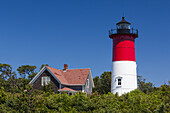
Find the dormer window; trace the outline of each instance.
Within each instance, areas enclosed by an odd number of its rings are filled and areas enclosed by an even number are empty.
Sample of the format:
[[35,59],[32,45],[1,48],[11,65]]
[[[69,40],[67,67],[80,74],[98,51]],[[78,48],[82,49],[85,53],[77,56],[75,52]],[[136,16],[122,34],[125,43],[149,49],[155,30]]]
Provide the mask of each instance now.
[[47,76],[45,77],[40,78],[42,79],[41,82],[41,84],[42,86],[47,85],[50,83],[50,77]]

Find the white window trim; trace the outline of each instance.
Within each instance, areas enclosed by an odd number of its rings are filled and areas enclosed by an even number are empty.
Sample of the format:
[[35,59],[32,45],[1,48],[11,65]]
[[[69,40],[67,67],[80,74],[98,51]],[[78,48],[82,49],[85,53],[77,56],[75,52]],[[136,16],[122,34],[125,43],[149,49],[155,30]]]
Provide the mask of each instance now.
[[[49,76],[43,76],[45,77],[41,77],[41,84],[42,86],[47,85],[50,83],[51,79]],[[46,81],[43,81],[44,80]],[[45,83],[45,84],[44,85],[44,83]]]
[[[117,78],[116,76],[116,87],[122,87],[122,82],[122,77],[118,76]],[[118,85],[118,79],[120,79],[121,81],[120,80],[121,84],[121,85]]]
[[82,92],[84,92],[84,87],[86,86],[82,86]]
[[87,79],[86,84],[86,88],[89,88],[89,79]]

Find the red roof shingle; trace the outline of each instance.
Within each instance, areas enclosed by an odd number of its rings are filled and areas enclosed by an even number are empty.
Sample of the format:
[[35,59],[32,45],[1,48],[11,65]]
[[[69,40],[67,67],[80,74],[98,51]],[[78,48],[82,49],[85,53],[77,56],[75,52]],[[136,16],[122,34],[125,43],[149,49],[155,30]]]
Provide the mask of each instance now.
[[77,92],[77,91],[70,88],[65,87],[59,90],[57,91],[70,91]]
[[47,66],[46,66],[55,76],[62,84],[73,84],[71,85],[76,84],[85,84],[86,81],[89,73],[90,71],[90,69],[67,69],[66,71],[60,70]]

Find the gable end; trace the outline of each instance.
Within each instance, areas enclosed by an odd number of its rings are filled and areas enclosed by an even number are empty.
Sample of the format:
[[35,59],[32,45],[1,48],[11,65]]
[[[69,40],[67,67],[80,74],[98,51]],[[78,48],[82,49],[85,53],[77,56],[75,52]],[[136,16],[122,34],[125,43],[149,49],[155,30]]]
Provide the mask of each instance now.
[[45,66],[39,71],[39,72],[29,83],[29,84],[33,84],[42,74],[43,73],[47,70],[57,81],[57,82],[61,84],[61,83],[53,73]]

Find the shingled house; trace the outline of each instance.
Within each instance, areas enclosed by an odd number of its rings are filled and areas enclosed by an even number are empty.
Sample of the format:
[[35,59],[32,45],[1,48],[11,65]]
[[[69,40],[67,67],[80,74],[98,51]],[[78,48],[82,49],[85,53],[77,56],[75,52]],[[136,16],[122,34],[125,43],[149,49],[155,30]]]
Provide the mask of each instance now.
[[36,89],[40,89],[43,87],[41,86],[47,85],[51,82],[55,91],[57,91],[61,93],[63,92],[67,92],[68,94],[72,94],[80,91],[85,92],[89,94],[93,93],[92,92],[92,88],[94,87],[93,79],[92,77],[91,70],[89,69],[68,69],[68,65],[66,64],[64,64],[64,69],[61,70],[53,68],[48,66],[44,66],[35,77],[31,80],[29,84],[32,84],[33,88]]

